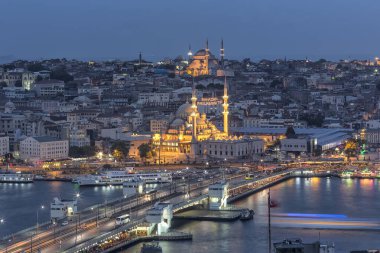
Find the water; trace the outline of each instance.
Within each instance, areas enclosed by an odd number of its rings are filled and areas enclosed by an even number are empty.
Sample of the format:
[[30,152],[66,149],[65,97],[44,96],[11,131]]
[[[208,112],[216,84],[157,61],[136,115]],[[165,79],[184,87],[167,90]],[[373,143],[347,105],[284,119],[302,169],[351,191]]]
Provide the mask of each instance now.
[[[282,213],[337,214],[346,214],[349,218],[380,219],[380,182],[376,180],[364,179],[360,180],[331,178],[313,178],[309,180],[298,178],[289,180],[271,188],[271,197],[280,203],[279,207],[272,209],[273,214]],[[267,215],[267,192],[263,191],[235,203],[237,206],[253,208],[256,212],[254,220],[243,222],[239,221],[233,222],[186,222],[176,226],[177,230],[193,233],[193,241],[169,242],[160,242],[164,253],[185,252],[193,253],[204,252],[212,253],[229,252],[255,252],[259,253],[268,252]],[[318,240],[319,232],[322,240],[335,242],[337,252],[347,253],[351,250],[380,248],[380,231],[358,231],[315,229],[308,229],[301,224],[301,228],[284,228],[274,222],[272,228],[272,237],[274,242],[281,241],[286,238],[302,238],[304,242],[312,242]],[[137,253],[142,246],[138,245],[124,251],[124,253]]]
[[[5,223],[0,226],[0,237],[4,236],[35,225],[37,221],[37,209],[40,223],[50,220],[50,204],[55,196],[66,199],[71,199],[76,198],[76,194],[81,193],[78,202],[78,210],[100,203],[122,197],[122,186],[118,186],[108,187],[104,186],[94,187],[82,187],[80,189],[77,185],[67,182],[52,182],[38,181],[31,184],[0,184],[0,218],[4,219]],[[43,204],[44,209],[40,209]]]
[[[289,180],[271,188],[272,198],[280,203],[279,207],[272,210],[274,215],[281,213],[332,214],[341,214],[353,219],[380,221],[380,180],[363,179],[313,178],[309,180],[297,178]],[[252,208],[256,213],[254,220],[245,222],[185,222],[177,223],[175,229],[193,233],[193,241],[169,242],[159,242],[165,253],[184,252],[196,253],[201,252],[219,253],[224,252],[267,252],[267,193],[262,191],[233,204],[238,206]],[[19,230],[36,224],[36,210],[40,204],[48,205],[53,197],[60,196],[68,198],[75,196],[79,189],[70,183],[58,182],[37,182],[30,185],[0,184],[0,217],[6,218],[6,226],[0,226],[0,235],[9,234],[9,232]],[[320,233],[321,239],[335,242],[337,252],[348,252],[352,250],[372,248],[380,248],[380,231],[366,230],[353,231],[330,229],[309,229],[307,224],[299,224],[300,228],[287,228],[275,221],[274,216],[272,230],[273,241],[281,241],[286,238],[301,238],[306,242],[317,241]],[[80,189],[81,196],[79,202],[80,209],[109,199],[120,197],[122,193],[122,187],[89,187]],[[48,209],[40,212],[40,221],[49,219]],[[124,253],[132,253],[139,252],[140,244],[124,251]]]

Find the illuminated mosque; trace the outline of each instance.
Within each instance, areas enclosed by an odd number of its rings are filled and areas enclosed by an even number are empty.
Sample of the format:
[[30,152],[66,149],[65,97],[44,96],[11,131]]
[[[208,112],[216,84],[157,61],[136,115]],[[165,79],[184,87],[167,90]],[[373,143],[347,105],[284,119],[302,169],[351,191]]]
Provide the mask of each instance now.
[[[197,103],[197,93],[194,81],[193,80],[191,103],[187,102],[179,107],[173,119],[165,133],[156,133],[153,137],[153,143],[158,153],[158,158],[161,163],[184,161],[197,161],[215,159],[237,159],[248,158],[255,154],[259,154],[263,153],[264,143],[261,139],[255,139],[244,137],[231,136],[229,133],[229,122],[228,85],[226,76],[224,76],[223,112],[223,129],[219,130],[215,125],[208,120],[205,113],[199,113]],[[206,43],[206,49],[201,49],[194,55],[189,63],[187,70],[191,70],[191,75],[196,76],[210,74],[211,69],[219,66],[218,61],[208,50],[208,43]],[[223,67],[224,53],[223,42],[222,40],[221,55],[221,61]]]
[[221,42],[221,58],[220,63],[219,65],[219,60],[210,52],[208,44],[208,39],[206,42],[206,47],[205,49],[201,49],[199,50],[193,55],[191,51],[191,47],[189,47],[188,58],[189,65],[186,69],[186,73],[193,76],[198,76],[216,74],[216,71],[222,67],[223,67],[224,61],[224,50],[223,39]]

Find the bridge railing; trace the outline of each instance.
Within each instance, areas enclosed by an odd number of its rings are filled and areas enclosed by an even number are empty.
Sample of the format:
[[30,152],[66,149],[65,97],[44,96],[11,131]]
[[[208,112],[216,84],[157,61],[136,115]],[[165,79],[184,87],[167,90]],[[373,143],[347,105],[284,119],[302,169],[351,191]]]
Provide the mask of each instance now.
[[133,222],[131,222],[112,231],[99,236],[92,239],[79,245],[65,251],[63,252],[66,253],[77,253],[90,248],[122,232],[127,231],[142,223],[144,220],[144,218],[139,218],[139,219]]

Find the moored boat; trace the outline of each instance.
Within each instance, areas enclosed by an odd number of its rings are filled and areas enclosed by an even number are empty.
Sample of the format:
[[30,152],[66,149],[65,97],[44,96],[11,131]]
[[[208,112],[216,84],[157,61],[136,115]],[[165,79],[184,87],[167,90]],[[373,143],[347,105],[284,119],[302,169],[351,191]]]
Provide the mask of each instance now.
[[33,183],[34,177],[34,175],[32,174],[23,173],[19,172],[14,173],[12,172],[2,172],[4,173],[0,173],[0,183]]

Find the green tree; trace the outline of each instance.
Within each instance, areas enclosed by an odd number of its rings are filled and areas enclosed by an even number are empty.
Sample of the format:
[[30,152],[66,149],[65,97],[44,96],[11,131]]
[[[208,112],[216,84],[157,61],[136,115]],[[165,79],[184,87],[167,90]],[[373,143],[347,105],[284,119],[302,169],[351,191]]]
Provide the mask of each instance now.
[[286,138],[295,138],[296,136],[296,134],[293,127],[289,126],[287,129],[285,134]]
[[27,67],[29,71],[36,72],[43,70],[45,70],[45,69],[42,65],[41,63],[35,63],[31,64]]
[[148,157],[148,154],[151,150],[151,148],[149,144],[145,143],[143,144],[142,144],[138,147],[139,153],[140,158],[144,160],[145,159]]
[[22,87],[22,81],[21,80],[17,80],[15,83],[15,87]]
[[345,144],[344,151],[348,159],[351,157],[355,156],[358,149],[358,141],[354,139],[348,139]]
[[1,83],[0,81],[0,88],[2,88],[7,87],[7,86],[6,82],[2,81]]
[[126,142],[121,141],[117,141],[112,144],[111,149],[112,155],[113,155],[115,159],[119,160],[119,161],[124,159],[128,157],[129,152],[129,148],[126,143]]
[[74,80],[73,76],[70,75],[65,69],[66,68],[61,67],[56,69],[51,72],[50,78],[53,79],[61,80],[65,82],[73,81]]
[[79,146],[74,146],[69,148],[69,156],[74,158],[91,157],[95,155],[96,151],[95,147],[89,146],[77,147]]
[[306,121],[309,126],[321,127],[324,121],[324,115],[321,113],[307,113],[309,114],[304,114],[300,116],[300,119]]
[[152,148],[150,144],[146,143],[142,144],[138,147],[140,158],[145,161],[145,160],[153,158],[156,155],[154,150]]

